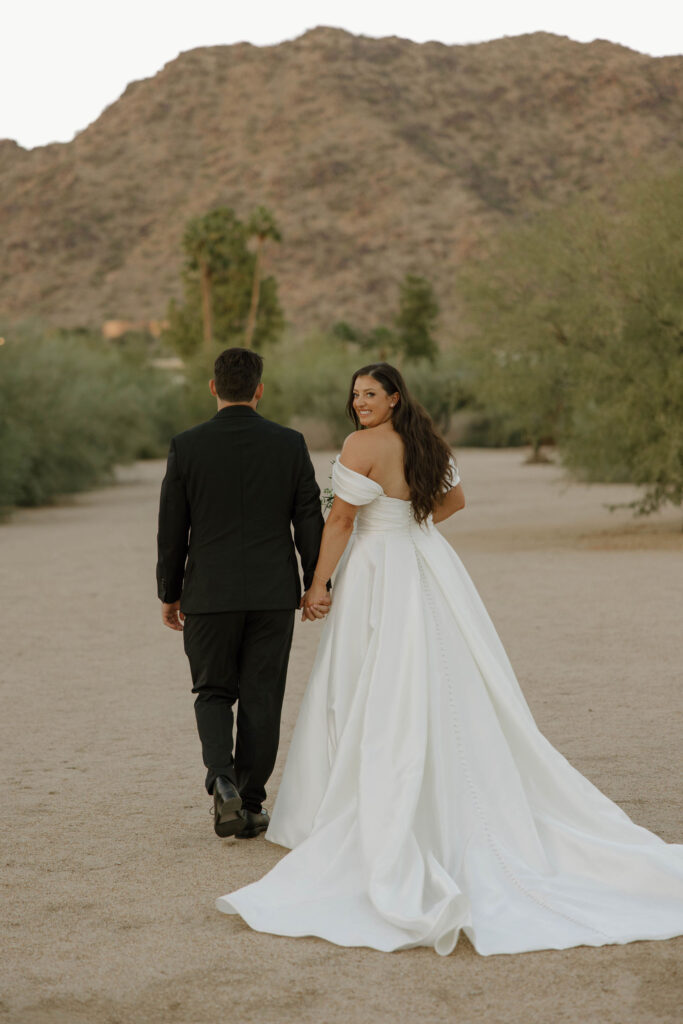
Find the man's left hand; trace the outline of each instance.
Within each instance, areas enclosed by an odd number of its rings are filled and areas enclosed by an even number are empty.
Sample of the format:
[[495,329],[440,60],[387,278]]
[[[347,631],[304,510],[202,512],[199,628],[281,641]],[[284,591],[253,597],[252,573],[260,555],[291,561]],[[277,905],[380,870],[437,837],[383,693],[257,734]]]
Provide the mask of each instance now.
[[331,598],[329,592],[324,588],[319,588],[314,584],[301,598],[300,606],[302,609],[302,621],[313,621],[324,618],[329,612],[331,605]]
[[185,617],[180,610],[180,600],[172,603],[162,603],[162,623],[172,630],[182,631]]

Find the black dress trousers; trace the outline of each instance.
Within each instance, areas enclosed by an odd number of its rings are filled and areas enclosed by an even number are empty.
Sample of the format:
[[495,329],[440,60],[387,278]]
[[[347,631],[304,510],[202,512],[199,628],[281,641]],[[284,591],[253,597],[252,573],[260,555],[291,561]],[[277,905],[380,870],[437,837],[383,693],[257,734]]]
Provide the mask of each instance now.
[[[291,609],[186,614],[184,626],[184,647],[190,663],[197,725],[206,769],[206,789],[211,794],[215,777],[225,775],[238,787],[245,808],[258,813],[266,794],[265,785],[274,767],[279,741],[280,720],[295,614]],[[237,702],[237,743],[233,756],[233,705]]]

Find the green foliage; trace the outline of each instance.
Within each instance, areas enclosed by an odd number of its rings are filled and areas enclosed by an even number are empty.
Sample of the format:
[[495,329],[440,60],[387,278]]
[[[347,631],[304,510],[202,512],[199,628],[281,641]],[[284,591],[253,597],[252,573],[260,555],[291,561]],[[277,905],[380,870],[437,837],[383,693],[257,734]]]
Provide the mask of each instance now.
[[254,210],[249,219],[246,230],[248,237],[256,237],[256,249],[252,281],[251,295],[244,335],[244,343],[245,347],[251,348],[255,337],[258,312],[261,301],[261,292],[263,287],[262,276],[262,264],[265,245],[268,240],[279,243],[283,238],[271,212],[265,206],[259,206]]
[[248,220],[246,230],[248,235],[256,237],[262,241],[269,239],[278,243],[282,241],[282,236],[272,213],[267,207],[260,205],[254,209]]
[[369,351],[375,351],[376,357],[379,361],[385,361],[389,358],[391,353],[397,351],[399,347],[397,338],[392,330],[382,325],[378,325],[370,330],[364,338],[364,342],[362,347]]
[[610,209],[588,200],[578,200],[568,208],[507,231],[488,255],[462,275],[461,288],[471,328],[470,358],[475,377],[473,388],[483,406],[504,417],[510,428],[518,428],[535,445],[555,439],[567,464],[586,480],[628,481],[646,488],[642,498],[632,504],[636,512],[649,513],[665,502],[683,503],[683,173],[661,178],[648,178],[621,190]]
[[34,325],[7,329],[0,352],[0,508],[16,505],[34,506],[45,503],[62,494],[84,490],[106,480],[115,464],[146,456],[160,456],[166,449],[177,413],[179,390],[166,374],[130,360],[102,340],[65,334],[46,334]]
[[472,401],[468,388],[466,369],[463,365],[459,352],[455,349],[450,349],[439,354],[432,359],[424,359],[412,363],[405,373],[406,382],[410,391],[427,410],[437,426],[442,432],[447,433],[453,414],[467,406]]
[[208,264],[212,275],[230,267],[234,260],[240,258],[246,230],[230,207],[218,207],[199,217],[192,218],[186,226],[182,241],[183,248],[185,252],[185,270],[191,273],[197,273],[204,262]]
[[357,345],[359,349],[375,353],[378,360],[388,360],[392,354],[408,362],[424,360],[435,362],[439,351],[433,333],[439,313],[439,308],[431,284],[423,277],[407,274],[399,286],[399,307],[394,319],[394,329],[380,324],[365,332],[343,320],[335,323],[331,330],[332,337],[342,342]]
[[[244,343],[257,258],[247,247],[250,226],[245,226],[229,207],[221,207],[188,222],[182,243],[186,254],[182,275],[184,296],[182,304],[171,300],[167,313],[169,326],[164,333],[164,338],[182,358],[193,357],[202,346],[204,335],[202,287],[206,287],[209,295],[211,322],[210,337],[218,342],[221,348]],[[278,297],[277,282],[273,276],[261,279],[252,345],[257,349],[279,338],[285,324]],[[263,219],[256,218],[253,225],[265,229]]]
[[439,351],[433,333],[439,313],[439,308],[431,284],[424,277],[408,274],[400,284],[399,309],[396,319],[397,345],[399,352],[408,360],[426,359],[433,362]]
[[176,421],[173,433],[188,428],[213,416],[216,411],[216,400],[209,392],[209,382],[213,376],[213,367],[215,359],[222,350],[222,346],[215,345],[211,353],[201,350],[185,361],[183,374],[182,395],[178,405]]
[[334,324],[331,329],[332,337],[343,342],[360,343],[360,339],[364,337],[357,328],[345,321],[339,321]]
[[390,329],[379,325],[367,332],[361,330],[345,321],[339,321],[332,326],[331,333],[333,338],[344,343],[350,343],[355,345],[361,350],[375,350],[379,353],[383,350],[390,350],[394,348],[394,337]]
[[339,444],[354,428],[345,411],[352,373],[358,366],[358,355],[332,346],[322,335],[312,335],[285,351],[275,351],[271,357],[267,357],[264,370],[265,392],[258,409],[265,416],[287,425],[300,418],[323,421],[330,429],[335,444]]

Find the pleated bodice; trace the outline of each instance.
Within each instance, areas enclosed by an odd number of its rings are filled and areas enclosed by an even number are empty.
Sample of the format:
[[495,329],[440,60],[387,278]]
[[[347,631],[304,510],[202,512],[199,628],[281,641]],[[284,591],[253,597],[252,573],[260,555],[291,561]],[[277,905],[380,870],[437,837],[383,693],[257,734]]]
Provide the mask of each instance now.
[[[346,467],[337,455],[333,467],[332,480],[334,493],[348,503],[359,507],[353,531],[358,535],[399,531],[408,532],[432,527],[431,519],[422,527],[415,521],[411,501],[387,496],[380,484]],[[453,462],[452,464],[455,475],[455,484],[460,480]]]

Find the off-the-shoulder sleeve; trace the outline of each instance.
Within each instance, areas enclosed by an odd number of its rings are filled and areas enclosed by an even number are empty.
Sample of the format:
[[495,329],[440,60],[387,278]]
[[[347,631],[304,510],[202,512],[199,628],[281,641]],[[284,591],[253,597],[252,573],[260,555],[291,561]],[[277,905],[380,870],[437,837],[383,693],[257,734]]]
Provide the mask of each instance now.
[[451,470],[451,478],[450,482],[444,486],[444,493],[456,486],[460,483],[460,476],[458,468],[452,455],[450,455],[449,463]]
[[381,485],[357,472],[350,469],[342,464],[338,455],[333,465],[332,478],[332,487],[334,494],[344,501],[356,506],[366,505],[383,493]]

